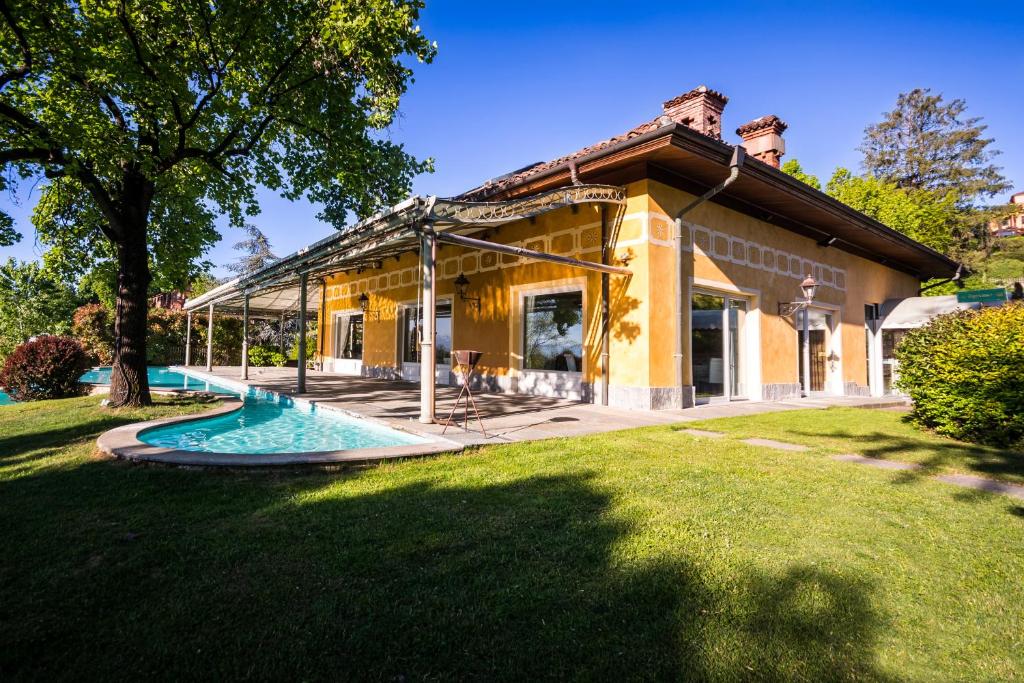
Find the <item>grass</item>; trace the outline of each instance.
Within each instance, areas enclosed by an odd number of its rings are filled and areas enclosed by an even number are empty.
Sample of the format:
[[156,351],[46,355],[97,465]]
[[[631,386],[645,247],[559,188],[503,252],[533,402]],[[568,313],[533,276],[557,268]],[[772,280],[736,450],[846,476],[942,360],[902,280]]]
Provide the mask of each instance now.
[[95,434],[119,421],[191,407],[166,407],[113,416],[88,397],[0,410],[0,643],[0,679],[260,678],[265,679],[574,678],[578,679],[1009,680],[1024,672],[1024,605],[1020,589],[1024,566],[1024,507],[1007,497],[970,493],[929,480],[830,460],[817,453],[768,452],[729,440],[693,439],[670,427],[506,446],[340,474],[226,473],[141,467],[93,458]]
[[916,476],[926,476],[939,473],[968,473],[1024,484],[1024,452],[965,443],[924,431],[912,425],[901,411],[834,407],[823,411],[786,411],[689,423],[685,426],[724,432],[735,438],[768,438],[807,445],[822,454],[855,453],[868,457],[916,463],[923,467]]

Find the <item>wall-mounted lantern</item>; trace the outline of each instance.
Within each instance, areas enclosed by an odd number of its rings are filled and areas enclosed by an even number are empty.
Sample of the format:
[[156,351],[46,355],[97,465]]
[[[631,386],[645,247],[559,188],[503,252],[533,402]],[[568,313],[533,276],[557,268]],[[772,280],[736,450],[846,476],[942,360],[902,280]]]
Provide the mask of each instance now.
[[803,396],[810,396],[811,391],[810,382],[809,320],[809,308],[813,302],[816,293],[817,283],[810,273],[801,283],[800,288],[803,295],[803,300],[785,303],[779,302],[779,316],[788,316],[802,311],[802,335],[800,352],[802,360],[802,372],[801,383]]
[[367,294],[364,292],[358,298],[359,305],[364,315],[371,316],[375,319],[379,319],[379,310],[370,308],[370,300]]
[[455,289],[461,300],[475,306],[476,310],[480,310],[481,301],[479,297],[472,297],[468,296],[468,290],[470,282],[464,273],[460,273],[454,282]]

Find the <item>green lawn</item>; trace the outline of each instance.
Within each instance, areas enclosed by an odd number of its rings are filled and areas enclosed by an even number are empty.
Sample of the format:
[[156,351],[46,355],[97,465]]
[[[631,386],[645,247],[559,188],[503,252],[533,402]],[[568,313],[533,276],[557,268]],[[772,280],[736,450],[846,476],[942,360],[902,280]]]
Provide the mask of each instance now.
[[[968,492],[923,478],[834,461],[819,454],[765,451],[733,441],[690,438],[669,427],[500,447],[340,474],[223,473],[134,466],[92,458],[94,435],[133,416],[189,409],[165,407],[118,417],[95,407],[95,397],[0,409],[0,678],[161,679],[177,678],[576,679],[1008,680],[1024,672],[1024,505],[1008,497]],[[833,413],[815,410],[812,416],[786,413],[809,429],[835,423]],[[889,413],[863,412],[864,420],[880,431],[893,423]]]
[[804,444],[823,454],[853,453],[875,458],[918,463],[923,468],[918,476],[947,472],[969,473],[1024,484],[1024,452],[967,444],[926,432],[908,423],[905,412],[889,410],[866,410],[855,408],[830,408],[824,411],[807,410],[778,412],[689,423],[684,426],[725,432],[736,438],[760,437]]

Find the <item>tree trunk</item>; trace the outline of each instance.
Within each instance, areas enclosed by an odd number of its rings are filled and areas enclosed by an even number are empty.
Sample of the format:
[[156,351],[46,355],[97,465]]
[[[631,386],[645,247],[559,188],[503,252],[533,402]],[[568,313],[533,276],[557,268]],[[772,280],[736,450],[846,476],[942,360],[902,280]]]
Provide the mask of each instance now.
[[148,310],[148,288],[151,278],[149,267],[146,235],[148,214],[148,209],[142,217],[137,214],[125,222],[122,240],[116,243],[118,263],[118,292],[116,308],[114,352],[110,391],[110,402],[114,407],[152,405],[148,382],[146,355],[146,345]]

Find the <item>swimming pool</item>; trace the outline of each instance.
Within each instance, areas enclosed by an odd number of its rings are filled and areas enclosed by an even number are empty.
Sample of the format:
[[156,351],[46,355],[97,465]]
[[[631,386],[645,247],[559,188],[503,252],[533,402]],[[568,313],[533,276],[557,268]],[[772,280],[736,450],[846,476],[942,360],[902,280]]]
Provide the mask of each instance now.
[[0,391],[0,406],[11,405],[15,402],[9,397],[9,395],[4,392]]
[[139,433],[137,438],[147,444],[171,449],[209,453],[285,454],[424,444],[426,439],[378,425],[330,410],[318,410],[314,405],[296,402],[287,397],[250,389],[240,410],[206,419],[175,423],[147,429]]
[[[205,391],[220,394],[240,394],[239,390],[227,388],[180,372],[171,370],[165,366],[152,366],[147,368],[150,387],[158,389],[183,389],[193,391]],[[86,372],[78,380],[84,383],[102,385],[110,385],[111,367],[97,367]]]

